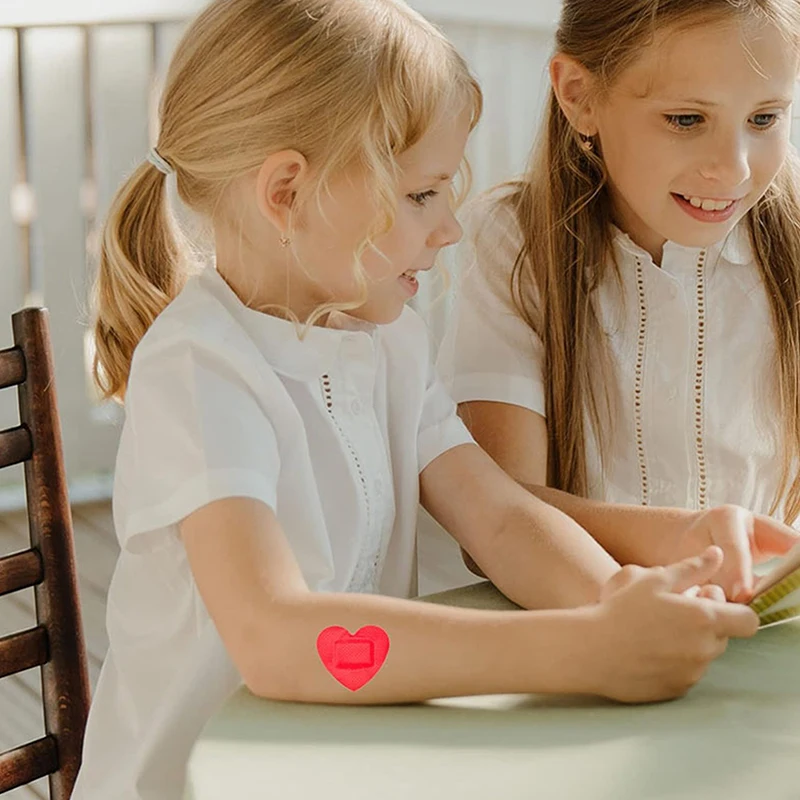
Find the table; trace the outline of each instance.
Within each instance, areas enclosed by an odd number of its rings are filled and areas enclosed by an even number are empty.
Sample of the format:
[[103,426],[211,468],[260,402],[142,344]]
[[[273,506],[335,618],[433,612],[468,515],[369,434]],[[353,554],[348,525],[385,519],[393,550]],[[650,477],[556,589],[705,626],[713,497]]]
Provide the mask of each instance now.
[[[514,695],[444,699],[416,705],[383,707],[314,705],[272,702],[239,689],[208,724],[193,750],[189,767],[189,791],[194,800],[451,800],[731,800],[800,800],[800,621],[761,630],[752,640],[736,640],[687,697],[673,702],[643,706],[626,706],[591,698]],[[422,598],[426,601],[476,608],[506,610],[516,607],[487,582]]]

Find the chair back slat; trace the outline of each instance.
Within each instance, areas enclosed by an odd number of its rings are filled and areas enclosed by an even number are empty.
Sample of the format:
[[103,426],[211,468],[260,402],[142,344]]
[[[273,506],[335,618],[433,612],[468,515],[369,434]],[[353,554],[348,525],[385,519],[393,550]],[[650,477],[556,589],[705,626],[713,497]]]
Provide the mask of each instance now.
[[26,428],[22,426],[0,432],[0,468],[22,463],[32,457],[32,443],[30,434]]
[[0,351],[0,389],[18,385],[24,382],[26,372],[24,355],[22,351],[18,346],[12,348]]
[[90,696],[84,637],[79,604],[71,514],[68,499],[55,386],[48,315],[45,309],[29,308],[12,315],[14,348],[0,352],[0,386],[17,385],[20,428],[0,433],[0,464],[24,462],[25,483],[31,550],[0,560],[0,589],[14,590],[29,585],[34,586],[37,628],[0,640],[0,664],[8,657],[8,670],[40,664],[46,738],[0,756],[0,793],[48,775],[51,800],[69,800],[80,763]]
[[12,593],[22,589],[32,587],[44,580],[41,559],[38,552],[33,550],[28,550],[1,558],[0,559],[0,596]]
[[44,664],[48,658],[48,638],[46,629],[41,626],[23,632],[0,638],[0,679]]
[[57,770],[59,761],[57,744],[53,737],[49,736],[7,752],[0,755],[0,794],[30,783],[51,774]]

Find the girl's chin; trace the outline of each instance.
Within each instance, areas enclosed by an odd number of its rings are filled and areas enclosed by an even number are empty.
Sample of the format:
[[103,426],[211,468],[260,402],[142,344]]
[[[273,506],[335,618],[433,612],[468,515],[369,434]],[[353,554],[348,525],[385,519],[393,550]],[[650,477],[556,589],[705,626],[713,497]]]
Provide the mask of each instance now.
[[405,302],[386,302],[379,304],[368,303],[359,308],[349,312],[350,316],[354,317],[368,324],[379,325],[384,325],[389,324],[397,320],[401,315],[405,306]]
[[735,228],[739,219],[711,226],[704,224],[698,231],[698,223],[692,225],[691,220],[688,227],[684,226],[682,230],[669,240],[680,246],[691,249],[700,249],[714,246],[726,238]]

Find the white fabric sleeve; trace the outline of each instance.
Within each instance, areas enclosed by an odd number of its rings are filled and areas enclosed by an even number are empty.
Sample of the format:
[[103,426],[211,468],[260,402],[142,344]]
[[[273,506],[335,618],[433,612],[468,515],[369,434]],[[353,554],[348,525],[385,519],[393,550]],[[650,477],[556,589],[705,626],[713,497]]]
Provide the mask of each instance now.
[[163,348],[134,363],[125,401],[126,420],[117,468],[115,496],[121,495],[120,535],[123,540],[177,523],[194,511],[216,500],[231,497],[257,498],[275,510],[280,464],[278,446],[273,426],[244,382],[221,359],[187,342]]
[[438,356],[438,368],[444,382],[456,403],[471,401],[496,401],[520,406],[545,416],[544,352],[541,339],[518,314],[512,300],[511,279],[513,268],[521,248],[521,236],[512,210],[491,196],[479,198],[467,211],[464,221],[465,234],[457,254],[458,277],[455,304]]

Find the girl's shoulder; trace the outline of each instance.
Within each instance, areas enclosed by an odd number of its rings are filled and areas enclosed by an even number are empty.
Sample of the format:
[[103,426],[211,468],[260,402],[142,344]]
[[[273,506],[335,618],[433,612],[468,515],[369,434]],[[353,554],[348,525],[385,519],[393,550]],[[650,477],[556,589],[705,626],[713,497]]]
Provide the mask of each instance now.
[[234,327],[231,317],[212,295],[202,289],[197,276],[192,276],[187,281],[184,287],[156,318],[140,341],[136,353],[140,357],[157,351],[177,341],[197,340],[198,342],[219,340],[221,332],[227,336]]
[[512,181],[495,187],[478,195],[465,205],[461,218],[464,230],[463,238],[457,249],[457,269],[458,293],[472,297],[478,306],[492,298],[499,300],[504,309],[512,307],[511,293],[512,277],[523,250],[524,240],[518,220],[515,204],[520,186]]
[[518,258],[523,247],[523,237],[518,220],[515,201],[519,189],[517,184],[510,182],[492,188],[480,194],[466,204],[461,215],[464,231],[463,241],[459,247],[459,258],[462,269],[476,267],[486,274],[494,276],[509,274]]
[[189,363],[202,363],[205,372],[211,375],[218,373],[221,379],[228,379],[236,372],[248,383],[247,376],[263,370],[264,365],[257,348],[246,332],[222,302],[204,286],[200,275],[191,277],[179,293],[158,316],[142,338],[134,352],[131,368],[129,386],[156,381],[171,376],[178,367],[185,369]]
[[519,188],[515,182],[509,182],[494,187],[481,193],[464,205],[462,216],[464,225],[465,237],[476,243],[494,244],[499,240],[506,241],[510,240],[515,244],[522,244],[522,235],[516,211],[516,200]]

